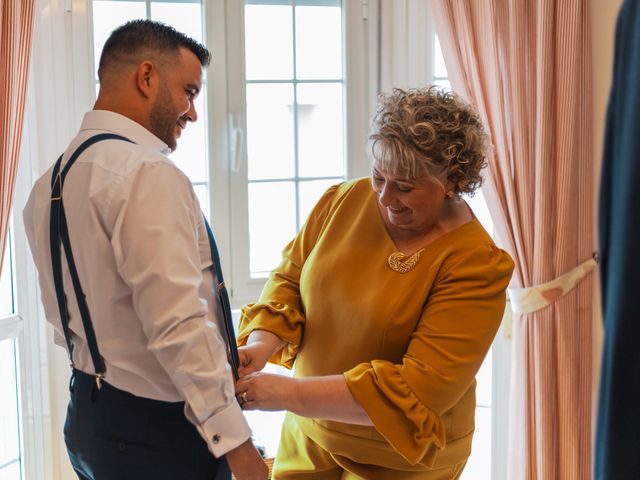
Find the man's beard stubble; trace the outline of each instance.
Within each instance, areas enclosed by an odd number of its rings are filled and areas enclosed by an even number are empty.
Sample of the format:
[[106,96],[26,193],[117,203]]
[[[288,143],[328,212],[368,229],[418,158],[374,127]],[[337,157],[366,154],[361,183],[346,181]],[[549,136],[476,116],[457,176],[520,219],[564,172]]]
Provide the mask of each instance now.
[[171,151],[175,151],[177,144],[174,133],[178,117],[176,110],[171,98],[170,92],[165,81],[160,85],[160,90],[157,99],[150,112],[150,120],[151,132],[160,139],[167,144]]

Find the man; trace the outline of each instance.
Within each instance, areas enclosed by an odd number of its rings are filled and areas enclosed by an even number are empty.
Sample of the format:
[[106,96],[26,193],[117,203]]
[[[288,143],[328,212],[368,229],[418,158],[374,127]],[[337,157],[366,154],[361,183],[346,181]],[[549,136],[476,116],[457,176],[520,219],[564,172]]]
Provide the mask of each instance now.
[[164,155],[175,149],[182,130],[198,117],[193,103],[202,86],[202,69],[209,64],[210,54],[204,47],[168,26],[143,20],[130,22],[115,30],[105,44],[99,64],[100,93],[93,110],[85,115],[78,135],[73,139],[58,165],[36,182],[24,212],[25,227],[38,272],[46,318],[55,326],[56,343],[67,346],[72,362],[71,396],[65,426],[65,439],[71,461],[80,479],[213,479],[224,467],[223,456],[238,479],[267,479],[267,468],[250,439],[250,430],[234,395],[234,387],[219,329],[219,304],[215,301],[212,257],[206,227],[189,179]]

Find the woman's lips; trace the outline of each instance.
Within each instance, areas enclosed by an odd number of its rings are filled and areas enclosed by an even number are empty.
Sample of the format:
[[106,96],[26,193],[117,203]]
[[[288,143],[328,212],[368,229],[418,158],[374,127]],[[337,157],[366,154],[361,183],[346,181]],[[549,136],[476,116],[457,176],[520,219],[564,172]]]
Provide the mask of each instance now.
[[408,208],[403,206],[404,207],[387,207],[390,212],[394,214],[399,214],[404,212],[408,210]]

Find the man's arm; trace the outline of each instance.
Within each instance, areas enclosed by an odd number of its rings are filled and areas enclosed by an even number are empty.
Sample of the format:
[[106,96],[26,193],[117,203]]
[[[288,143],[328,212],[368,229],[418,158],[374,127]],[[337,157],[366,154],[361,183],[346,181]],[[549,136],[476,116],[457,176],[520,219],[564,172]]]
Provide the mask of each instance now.
[[142,165],[137,173],[126,180],[135,183],[122,190],[129,194],[114,198],[111,208],[115,216],[112,244],[119,273],[131,289],[133,304],[148,340],[148,347],[154,354],[186,402],[185,414],[204,438],[211,452],[217,457],[231,452],[230,464],[237,464],[235,457],[244,457],[249,467],[261,470],[263,464],[249,440],[251,432],[234,395],[233,384],[226,357],[226,349],[215,322],[210,318],[206,301],[201,295],[203,280],[198,240],[198,223],[200,216],[195,198],[188,180],[176,167],[161,159]]

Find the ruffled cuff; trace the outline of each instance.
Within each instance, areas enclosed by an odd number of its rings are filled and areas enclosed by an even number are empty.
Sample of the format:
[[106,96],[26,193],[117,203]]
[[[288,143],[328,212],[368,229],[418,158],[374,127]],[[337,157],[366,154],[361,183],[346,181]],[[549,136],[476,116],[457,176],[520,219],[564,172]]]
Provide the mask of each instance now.
[[446,444],[445,428],[439,417],[422,402],[409,387],[395,365],[385,361],[376,360],[371,363],[361,363],[344,374],[349,389],[371,419],[377,431],[388,441],[390,445],[412,465],[420,463],[429,466],[433,465],[437,449],[428,447],[433,445],[442,450]]
[[298,351],[301,340],[304,323],[304,317],[296,310],[284,304],[270,302],[268,303],[251,304],[243,306],[241,315],[237,342],[239,346],[245,345],[249,334],[255,330],[264,330],[273,333],[288,343],[272,356],[269,362],[284,366],[291,369]]

